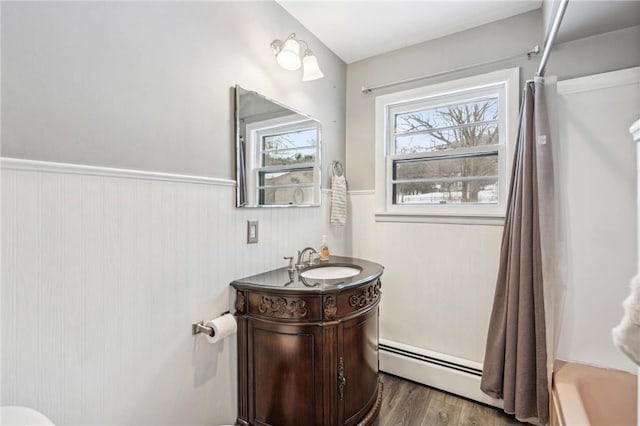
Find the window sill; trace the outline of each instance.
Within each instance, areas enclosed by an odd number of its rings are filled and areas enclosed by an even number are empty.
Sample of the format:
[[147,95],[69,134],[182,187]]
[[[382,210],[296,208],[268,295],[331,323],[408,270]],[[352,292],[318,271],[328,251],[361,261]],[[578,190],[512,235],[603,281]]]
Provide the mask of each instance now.
[[504,215],[462,215],[458,214],[454,215],[440,214],[410,213],[401,213],[375,212],[375,222],[422,223],[454,224],[471,225],[503,226],[505,221]]

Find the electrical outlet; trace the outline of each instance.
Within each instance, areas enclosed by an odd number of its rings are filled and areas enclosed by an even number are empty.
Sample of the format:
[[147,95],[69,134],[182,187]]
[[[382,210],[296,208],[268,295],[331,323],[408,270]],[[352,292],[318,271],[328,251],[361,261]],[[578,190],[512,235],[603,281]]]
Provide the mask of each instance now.
[[258,243],[258,221],[247,221],[247,244],[254,244]]

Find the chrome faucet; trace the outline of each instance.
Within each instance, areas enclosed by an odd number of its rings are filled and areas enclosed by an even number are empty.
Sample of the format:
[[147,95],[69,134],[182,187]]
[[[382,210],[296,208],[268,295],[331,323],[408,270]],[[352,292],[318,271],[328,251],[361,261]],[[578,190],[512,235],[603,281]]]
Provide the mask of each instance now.
[[[313,254],[317,254],[317,250],[312,247],[307,247],[302,250],[303,251],[298,251],[298,257],[297,264],[295,265],[297,269],[301,269],[305,267],[306,266],[313,264],[313,257],[312,259]],[[309,253],[309,259],[307,263],[305,265],[304,260],[304,256],[308,251]]]

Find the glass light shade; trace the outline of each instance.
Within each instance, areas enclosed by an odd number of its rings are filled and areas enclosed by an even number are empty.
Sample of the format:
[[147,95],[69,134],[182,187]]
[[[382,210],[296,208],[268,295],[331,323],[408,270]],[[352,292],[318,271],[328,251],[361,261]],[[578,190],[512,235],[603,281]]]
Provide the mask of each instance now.
[[293,71],[299,69],[301,65],[300,54],[300,48],[299,44],[296,40],[292,39],[287,39],[284,43],[281,50],[277,55],[277,61],[280,66],[285,69]]
[[303,76],[302,81],[309,81],[319,79],[324,77],[324,75],[320,69],[318,63],[317,58],[312,54],[306,54],[303,60]]

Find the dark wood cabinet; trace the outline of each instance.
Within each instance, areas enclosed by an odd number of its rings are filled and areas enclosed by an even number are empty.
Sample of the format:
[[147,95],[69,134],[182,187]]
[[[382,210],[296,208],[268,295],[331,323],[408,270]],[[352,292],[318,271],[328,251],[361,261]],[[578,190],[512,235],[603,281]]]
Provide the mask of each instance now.
[[323,380],[322,363],[316,361],[321,358],[323,341],[321,329],[313,326],[298,326],[274,324],[261,320],[250,320],[248,339],[248,366],[249,389],[254,388],[249,397],[249,416],[258,424],[283,425],[294,424],[301,419],[309,419],[309,424],[322,424],[323,410],[318,405],[317,395],[322,395]]
[[349,425],[357,424],[365,417],[377,398],[378,374],[378,307],[354,318],[346,321],[341,325],[342,337],[338,340],[342,347],[339,351],[339,367],[344,364],[344,376],[347,378],[342,397],[343,402],[342,407],[343,411],[340,424]]
[[383,388],[378,375],[378,308],[381,292],[380,271],[374,279],[343,288],[327,288],[317,291],[269,288],[232,283],[236,290],[236,317],[238,325],[238,424],[283,426],[294,425],[342,425],[371,424],[378,416]]

